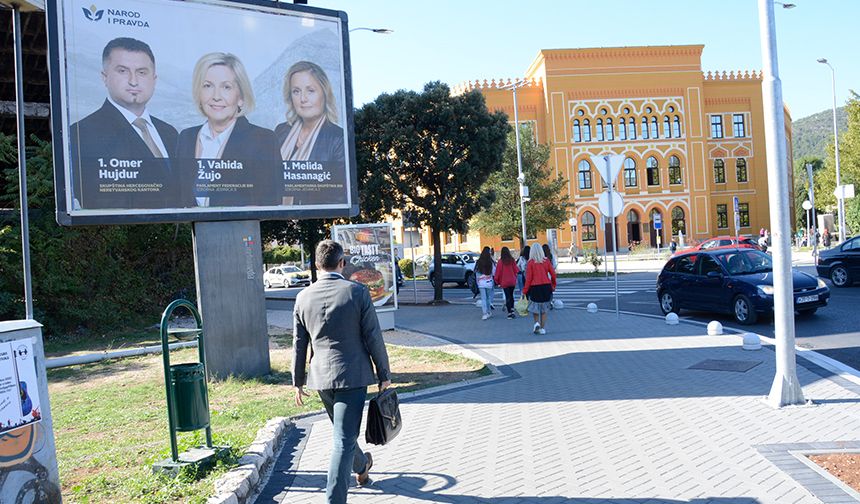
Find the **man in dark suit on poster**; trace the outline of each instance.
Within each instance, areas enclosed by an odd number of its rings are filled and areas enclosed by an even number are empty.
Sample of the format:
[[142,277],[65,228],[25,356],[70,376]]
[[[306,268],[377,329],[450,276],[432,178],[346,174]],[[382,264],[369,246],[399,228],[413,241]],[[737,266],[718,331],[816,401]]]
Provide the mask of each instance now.
[[173,156],[178,136],[174,127],[150,114],[146,106],[154,94],[157,78],[154,55],[148,44],[132,38],[121,37],[111,40],[103,50],[101,76],[109,95],[100,108],[71,126],[70,135],[75,206],[82,209],[115,208],[126,209],[172,207],[179,206],[179,178],[171,173],[170,160]]

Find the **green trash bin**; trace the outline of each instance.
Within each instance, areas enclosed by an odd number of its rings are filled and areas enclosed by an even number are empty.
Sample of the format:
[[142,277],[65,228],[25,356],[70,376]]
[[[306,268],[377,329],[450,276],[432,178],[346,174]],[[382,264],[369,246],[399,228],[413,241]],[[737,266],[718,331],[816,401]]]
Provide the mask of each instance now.
[[199,362],[178,364],[170,366],[171,385],[176,408],[175,417],[176,421],[175,430],[184,432],[192,431],[208,427],[210,422],[209,410],[207,402],[206,380],[204,364]]

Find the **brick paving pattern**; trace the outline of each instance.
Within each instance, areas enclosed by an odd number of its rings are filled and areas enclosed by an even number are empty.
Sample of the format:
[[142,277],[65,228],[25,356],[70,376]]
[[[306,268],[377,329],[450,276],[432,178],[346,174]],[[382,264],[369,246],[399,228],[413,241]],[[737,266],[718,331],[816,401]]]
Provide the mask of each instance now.
[[[817,401],[816,405],[773,409],[764,401],[774,377],[774,352],[768,349],[755,352],[742,351],[737,335],[707,336],[704,327],[687,324],[669,326],[657,319],[568,309],[551,312],[546,335],[532,335],[530,319],[507,320],[499,316],[481,322],[478,308],[463,306],[403,308],[396,314],[396,325],[466,344],[507,368],[502,380],[417,398],[402,405],[404,429],[392,445],[367,448],[374,454],[373,486],[350,489],[350,503],[440,502],[445,503],[608,503],[785,504],[822,502],[761,452],[758,447],[783,444],[860,440],[860,400],[857,390],[798,365],[798,373],[806,398]],[[288,444],[281,454],[281,463],[258,502],[322,503],[331,444],[331,428],[326,418],[306,419],[302,445]],[[712,371],[687,368],[708,359],[762,362],[746,372]]]

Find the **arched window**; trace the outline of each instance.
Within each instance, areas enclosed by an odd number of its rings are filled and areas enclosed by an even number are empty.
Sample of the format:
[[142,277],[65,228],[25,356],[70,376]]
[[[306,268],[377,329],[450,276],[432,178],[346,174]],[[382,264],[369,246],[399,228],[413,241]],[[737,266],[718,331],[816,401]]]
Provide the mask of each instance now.
[[682,173],[681,169],[680,160],[678,157],[673,155],[669,159],[668,173],[669,179],[669,184],[682,184]]
[[718,184],[722,184],[726,182],[725,173],[725,167],[723,159],[716,159],[714,162],[714,181]]
[[673,235],[678,235],[680,230],[686,234],[685,219],[685,212],[680,206],[676,206],[671,210],[672,232]]
[[652,156],[647,159],[646,166],[647,184],[650,186],[660,186],[659,166],[657,161],[655,157]]
[[641,138],[645,139],[649,139],[648,121],[647,117],[642,117],[641,122]]
[[605,131],[605,137],[607,141],[613,141],[614,139],[614,132],[613,121],[610,117],[606,120]]
[[597,119],[596,124],[596,140],[601,142],[604,141],[603,119]]
[[625,118],[620,118],[619,125],[619,139],[621,140],[625,140],[627,139],[627,135],[626,124]]
[[582,132],[583,136],[583,141],[588,142],[592,141],[591,140],[590,120],[586,119],[583,122],[583,128]]
[[629,140],[634,140],[637,138],[636,131],[636,124],[634,116],[629,118],[628,127],[628,135]]
[[672,136],[676,138],[680,138],[681,136],[680,120],[679,116],[675,115],[673,121],[673,134]]
[[639,221],[639,216],[637,212],[632,209],[628,211],[627,217],[627,221],[631,223],[638,223]]
[[573,123],[573,141],[576,142],[582,142],[581,127],[580,122],[577,118]]
[[634,187],[638,186],[638,184],[635,161],[631,158],[627,157],[624,161],[624,179],[625,187]]
[[670,138],[673,136],[671,132],[670,125],[670,120],[669,116],[665,116],[663,120],[663,134],[664,138]]
[[592,189],[592,180],[591,167],[590,163],[586,160],[581,160],[578,165],[578,173],[579,189],[584,190],[588,190]]
[[650,132],[651,138],[655,139],[659,138],[658,123],[657,118],[652,116],[651,121],[651,130]]
[[736,176],[738,182],[748,182],[748,175],[747,164],[744,158],[738,158],[736,162]]
[[581,221],[581,225],[582,241],[596,241],[596,234],[595,217],[590,211],[586,211],[582,216]]

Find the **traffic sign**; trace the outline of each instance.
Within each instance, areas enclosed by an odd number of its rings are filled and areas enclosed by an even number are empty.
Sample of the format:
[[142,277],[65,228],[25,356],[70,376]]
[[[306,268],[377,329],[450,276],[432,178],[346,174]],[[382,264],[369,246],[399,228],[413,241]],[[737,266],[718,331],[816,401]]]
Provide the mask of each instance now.
[[657,213],[655,213],[652,218],[653,220],[653,225],[654,229],[658,230],[662,229],[662,218],[661,214]]
[[607,187],[612,188],[619,173],[625,157],[624,155],[607,154],[609,155],[591,156],[591,160]]
[[849,199],[854,198],[854,184],[845,184],[836,187],[833,194],[837,199]]
[[[616,191],[606,191],[601,193],[598,199],[598,206],[601,214],[608,217],[616,217],[621,214],[624,204],[622,196]],[[611,213],[610,210],[610,198],[612,198],[611,203]]]

